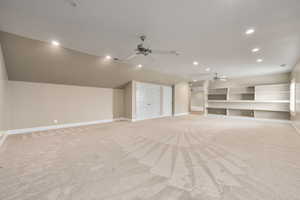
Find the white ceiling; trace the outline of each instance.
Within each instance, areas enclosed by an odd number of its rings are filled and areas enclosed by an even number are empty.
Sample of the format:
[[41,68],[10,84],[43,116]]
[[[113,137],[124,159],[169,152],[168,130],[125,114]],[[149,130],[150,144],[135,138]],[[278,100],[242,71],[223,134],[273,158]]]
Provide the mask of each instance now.
[[[0,30],[6,31],[27,37],[44,41],[59,40],[63,46],[91,54],[102,56],[109,54],[115,57],[125,57],[132,53],[138,42],[137,34],[143,33],[148,36],[148,41],[153,49],[174,50],[180,51],[181,55],[177,57],[173,56],[155,56],[155,61],[145,58],[140,58],[134,61],[134,64],[141,63],[147,68],[157,70],[162,72],[184,76],[190,79],[204,79],[199,73],[205,73],[205,68],[210,67],[212,72],[218,72],[229,77],[248,76],[253,75],[275,73],[290,71],[293,66],[300,56],[300,0],[294,0],[155,0],[76,0],[79,6],[71,7],[67,0],[0,0]],[[255,34],[250,36],[244,34],[245,30],[252,27],[256,29]],[[255,47],[260,47],[261,52],[254,54],[250,51]],[[256,58],[264,58],[264,63],[256,63]],[[199,61],[199,66],[193,66],[193,60]],[[281,64],[287,64],[287,67],[280,67]]]

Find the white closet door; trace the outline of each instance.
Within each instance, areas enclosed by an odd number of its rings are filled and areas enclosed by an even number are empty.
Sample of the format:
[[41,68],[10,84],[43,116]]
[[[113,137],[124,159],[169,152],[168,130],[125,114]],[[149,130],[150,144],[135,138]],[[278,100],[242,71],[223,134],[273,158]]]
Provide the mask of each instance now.
[[137,83],[136,86],[136,118],[138,119],[142,119],[146,118],[147,111],[146,102],[146,90],[145,85],[141,83]]
[[172,114],[172,87],[170,87],[164,86],[163,89],[163,115],[166,116],[171,116]]
[[136,117],[138,120],[147,119],[158,117],[160,116],[160,86],[158,85],[143,83],[137,83],[136,86]]
[[160,86],[158,85],[149,85],[148,90],[147,88],[148,98],[148,105],[149,113],[148,118],[155,118],[160,116],[161,102],[160,104],[161,99],[161,95]]

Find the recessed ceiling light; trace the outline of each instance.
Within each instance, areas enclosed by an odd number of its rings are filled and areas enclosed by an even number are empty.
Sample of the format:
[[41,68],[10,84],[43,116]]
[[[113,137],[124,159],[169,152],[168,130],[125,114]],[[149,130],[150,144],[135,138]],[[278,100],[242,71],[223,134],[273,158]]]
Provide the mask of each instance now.
[[51,44],[54,46],[59,46],[60,44],[58,41],[54,40],[52,40]]
[[250,35],[254,33],[255,31],[255,29],[251,28],[252,29],[247,29],[245,33],[246,35]]
[[196,60],[195,62],[194,60],[193,65],[198,66],[199,64]]
[[193,82],[197,82],[197,80],[193,80]]
[[142,68],[144,66],[140,64],[136,66],[139,68]]
[[257,59],[258,64],[259,63],[263,62],[263,59]]
[[108,55],[106,56],[105,57],[106,60],[111,60],[113,58],[109,55]]
[[258,48],[253,48],[251,51],[254,53],[260,51],[260,49]]
[[206,68],[205,71],[209,72],[211,69],[210,68]]

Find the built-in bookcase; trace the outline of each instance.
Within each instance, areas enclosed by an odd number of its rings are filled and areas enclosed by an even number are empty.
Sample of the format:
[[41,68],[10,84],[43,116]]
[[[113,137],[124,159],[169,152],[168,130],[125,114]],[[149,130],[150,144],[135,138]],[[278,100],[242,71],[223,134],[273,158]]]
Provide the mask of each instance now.
[[228,100],[254,100],[255,98],[255,88],[253,87],[242,87],[240,88],[228,88]]
[[220,89],[210,89],[208,93],[208,99],[213,100],[226,100],[227,98],[227,90],[226,88],[222,88]]
[[207,108],[209,114],[213,114],[222,115],[226,116],[227,114],[227,109],[225,108]]
[[249,110],[235,109],[226,109],[228,110],[227,113],[228,111],[228,116],[237,116],[250,117],[254,117],[254,112],[253,110]]
[[206,111],[207,114],[213,114],[231,116],[247,117],[254,118],[289,120],[290,116],[289,109],[290,100],[289,102],[290,94],[289,84],[273,84],[269,85],[262,85],[242,87],[231,88],[227,88],[209,89],[208,91]]

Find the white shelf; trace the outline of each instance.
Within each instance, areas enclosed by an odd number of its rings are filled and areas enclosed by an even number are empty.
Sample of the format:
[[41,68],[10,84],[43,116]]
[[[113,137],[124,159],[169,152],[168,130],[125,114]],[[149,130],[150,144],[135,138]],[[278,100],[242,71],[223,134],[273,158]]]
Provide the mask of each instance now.
[[217,89],[209,89],[208,91],[208,95],[227,95],[227,88],[221,88]]
[[231,95],[240,94],[255,94],[255,92],[230,92]]
[[275,112],[289,112],[289,110],[284,109],[280,110],[282,109],[254,109],[254,111],[262,111]]
[[283,109],[269,108],[271,109],[265,108],[252,108],[254,109],[248,108],[235,108],[223,106],[209,106],[211,107],[207,107],[207,109],[221,109],[236,110],[247,110],[262,111],[277,112],[289,112],[289,110],[287,109]]
[[215,103],[290,103],[290,101],[288,100],[208,100],[208,102]]
[[208,114],[205,116],[209,117],[218,118],[231,119],[248,120],[254,120],[270,122],[284,123],[288,123],[291,121],[287,119],[282,119],[266,117],[261,117],[263,118],[259,117],[260,118],[255,117],[239,116],[229,116],[214,114]]

